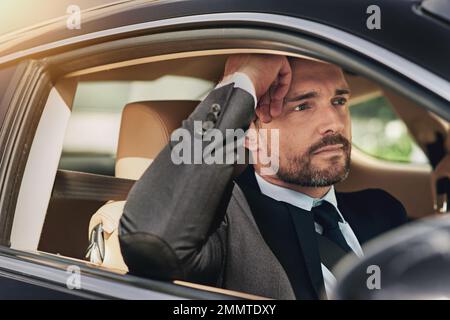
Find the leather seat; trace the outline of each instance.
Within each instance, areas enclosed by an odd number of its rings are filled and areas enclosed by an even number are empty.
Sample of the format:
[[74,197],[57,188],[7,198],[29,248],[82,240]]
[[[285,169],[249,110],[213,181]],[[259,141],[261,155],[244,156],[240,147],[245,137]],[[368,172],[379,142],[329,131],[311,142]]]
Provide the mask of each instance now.
[[[182,121],[188,117],[199,103],[198,101],[146,101],[127,104],[122,113],[115,169],[115,177],[138,180],[169,140],[171,133],[181,126]],[[92,263],[120,271],[128,271],[121,254],[118,236],[118,227],[125,203],[125,201],[109,201],[92,216],[89,226],[90,245],[87,256]]]

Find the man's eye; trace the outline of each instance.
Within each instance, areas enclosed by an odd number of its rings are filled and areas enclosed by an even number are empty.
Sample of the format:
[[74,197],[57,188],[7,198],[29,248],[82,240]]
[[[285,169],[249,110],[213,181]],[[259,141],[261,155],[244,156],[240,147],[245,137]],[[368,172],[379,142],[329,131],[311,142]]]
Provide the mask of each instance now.
[[332,100],[332,104],[336,106],[343,105],[345,105],[347,103],[347,99],[345,98],[337,98]]
[[306,104],[303,104],[299,105],[294,108],[294,111],[303,111],[310,108],[308,104],[304,103]]

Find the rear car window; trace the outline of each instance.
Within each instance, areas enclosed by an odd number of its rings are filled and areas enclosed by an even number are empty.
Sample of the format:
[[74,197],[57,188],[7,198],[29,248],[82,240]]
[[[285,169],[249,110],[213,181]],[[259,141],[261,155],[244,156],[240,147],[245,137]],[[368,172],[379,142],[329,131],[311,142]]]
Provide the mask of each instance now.
[[79,171],[114,176],[114,166],[122,111],[126,104],[137,101],[178,100],[202,100],[214,86],[213,82],[186,76],[165,75],[152,81],[103,81],[81,82],[78,87],[70,120],[66,131],[62,155],[59,166],[60,169]]
[[386,161],[419,164],[428,164],[428,159],[409,133],[405,123],[397,116],[388,100],[383,96],[378,96],[366,101],[351,106],[350,111],[352,119],[353,145],[364,152],[369,155]]

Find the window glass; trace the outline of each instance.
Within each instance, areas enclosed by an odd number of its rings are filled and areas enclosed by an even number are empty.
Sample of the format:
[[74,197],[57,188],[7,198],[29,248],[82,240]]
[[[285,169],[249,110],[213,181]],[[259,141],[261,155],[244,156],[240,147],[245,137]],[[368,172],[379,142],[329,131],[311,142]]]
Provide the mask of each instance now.
[[131,102],[153,100],[201,100],[214,86],[213,82],[191,77],[170,75],[166,75],[152,81],[105,81],[81,82],[78,86],[71,117],[66,132],[62,155],[60,163],[60,169],[88,172],[113,176],[115,159],[122,111],[126,104]]
[[388,100],[384,96],[379,96],[351,106],[350,111],[352,119],[353,143],[357,148],[370,155],[385,160],[395,162],[402,162],[420,164],[424,164],[428,163],[428,159],[420,148],[414,141],[410,134],[404,122],[398,118]]

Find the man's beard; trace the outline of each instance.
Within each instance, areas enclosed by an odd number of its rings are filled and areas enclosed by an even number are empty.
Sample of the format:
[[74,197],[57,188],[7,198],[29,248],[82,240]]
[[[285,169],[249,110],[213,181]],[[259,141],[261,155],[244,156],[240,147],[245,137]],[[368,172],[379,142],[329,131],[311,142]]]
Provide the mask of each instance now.
[[[327,136],[317,143],[313,145],[302,155],[297,155],[291,158],[287,157],[285,166],[280,161],[280,166],[277,174],[278,178],[287,183],[307,187],[321,187],[330,186],[343,180],[348,176],[350,165],[351,144],[346,138],[339,134],[331,136]],[[330,163],[328,167],[323,169],[316,168],[312,163],[313,153],[319,149],[327,145],[343,144],[344,164],[341,164],[342,156],[333,157],[329,159]]]

